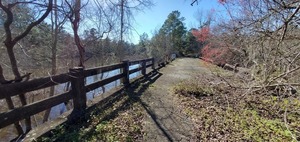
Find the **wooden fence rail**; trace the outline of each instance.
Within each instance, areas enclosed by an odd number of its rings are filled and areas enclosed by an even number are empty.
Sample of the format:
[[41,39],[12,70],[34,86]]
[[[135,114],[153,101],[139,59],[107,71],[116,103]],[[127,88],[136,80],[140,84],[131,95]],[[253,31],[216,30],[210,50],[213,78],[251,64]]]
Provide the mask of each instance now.
[[[23,82],[10,84],[6,85],[0,85],[0,100],[8,98],[15,96],[19,94],[25,94],[29,92],[65,83],[71,82],[71,90],[67,92],[57,95],[38,101],[32,103],[27,105],[12,109],[5,112],[0,113],[0,129],[14,123],[51,108],[62,103],[72,100],[74,105],[73,112],[79,112],[86,109],[87,105],[87,97],[86,93],[96,89],[117,80],[121,79],[121,83],[125,86],[129,84],[129,75],[138,71],[141,71],[142,75],[146,75],[146,68],[152,67],[152,69],[155,69],[154,62],[154,58],[147,59],[134,61],[124,61],[118,64],[88,69],[78,68],[70,69],[68,73],[47,77],[31,80],[27,82]],[[120,68],[121,72],[120,73],[108,78],[92,83],[88,85],[85,85],[85,81],[86,77],[95,75],[115,70]],[[129,71],[129,66],[133,65],[137,64],[141,65],[137,68]]]

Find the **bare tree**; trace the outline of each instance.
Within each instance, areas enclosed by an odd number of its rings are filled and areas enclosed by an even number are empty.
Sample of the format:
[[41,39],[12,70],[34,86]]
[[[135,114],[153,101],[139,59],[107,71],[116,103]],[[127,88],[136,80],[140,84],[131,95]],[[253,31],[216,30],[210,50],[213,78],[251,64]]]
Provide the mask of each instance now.
[[[51,57],[51,75],[56,75],[57,71],[57,49],[58,39],[59,29],[62,27],[66,20],[66,17],[62,17],[62,18],[60,21],[58,11],[59,13],[59,7],[60,7],[57,2],[57,0],[54,0],[54,5],[56,7],[52,10],[51,15],[51,36],[52,40],[51,49],[52,54]],[[50,113],[51,109],[46,110],[46,111],[44,115],[43,122],[45,122],[48,120]],[[53,96],[55,92],[55,86],[51,86],[50,89],[49,96]]]
[[79,32],[80,18],[81,16],[80,11],[82,7],[81,6],[81,0],[76,0],[72,3],[67,0],[65,0],[66,3],[68,7],[67,18],[68,16],[70,23],[71,21],[72,28],[74,35],[74,40],[79,52],[79,62],[78,66],[83,67],[84,67],[84,64],[85,50],[81,42],[81,40],[79,36]]
[[[300,2],[297,0],[258,0],[244,1],[236,0],[226,1],[226,0],[219,1],[227,10],[229,17],[219,24],[214,31],[215,41],[222,41],[223,45],[229,47],[229,49],[239,53],[237,60],[240,64],[251,69],[250,73],[253,79],[251,83],[245,81],[245,85],[251,90],[248,92],[268,90],[266,92],[267,94],[269,89],[275,89],[282,88],[284,93],[288,93],[296,87],[300,86],[299,81],[300,61],[299,63],[300,56],[299,47],[300,31],[299,27],[300,21]],[[244,57],[241,61],[240,55]]]
[[117,56],[121,61],[124,57],[124,52],[123,48],[124,40],[125,35],[131,33],[129,32],[133,29],[132,22],[134,22],[134,13],[143,11],[145,8],[149,8],[153,6],[153,4],[152,0],[141,0],[137,1],[131,0],[119,0],[111,1],[113,0],[108,0],[112,8],[116,8],[116,13],[120,19],[118,20],[119,22],[117,23],[121,26],[117,29],[115,29],[119,34],[119,39],[117,52]]
[[117,52],[117,56],[119,57],[120,61],[124,58],[124,56],[123,58],[124,54],[123,55],[121,50],[123,45],[123,39],[124,41],[123,36],[125,31],[124,30],[124,21],[125,23],[124,18],[124,8],[125,0],[120,0],[120,17],[121,15],[120,20],[120,39]]
[[[27,36],[31,29],[41,23],[48,15],[52,9],[52,0],[48,0],[48,4],[46,4],[42,2],[41,3],[34,1],[16,1],[8,3],[4,2],[5,1],[0,0],[0,6],[1,10],[3,10],[6,15],[6,19],[4,23],[5,37],[4,44],[7,50],[7,53],[9,57],[12,70],[13,73],[15,77],[14,82],[18,82],[22,81],[25,76],[21,76],[20,72],[19,71],[15,54],[13,49],[16,44],[22,39]],[[24,31],[18,34],[12,33],[12,29],[11,26],[14,21],[14,13],[13,8],[18,5],[23,5],[25,4],[33,4],[31,5],[46,7],[45,11],[41,16],[36,18],[33,22],[29,23],[29,24]],[[19,95],[22,105],[26,105],[27,104],[26,99],[24,93]],[[27,132],[31,129],[31,125],[30,118],[26,118],[26,132]],[[12,98],[6,98],[6,99],[9,109],[13,109],[14,107],[13,103],[11,99]],[[15,125],[17,129],[19,134],[23,134],[23,131],[19,124],[15,123]],[[5,75],[0,75],[0,76],[4,76]]]

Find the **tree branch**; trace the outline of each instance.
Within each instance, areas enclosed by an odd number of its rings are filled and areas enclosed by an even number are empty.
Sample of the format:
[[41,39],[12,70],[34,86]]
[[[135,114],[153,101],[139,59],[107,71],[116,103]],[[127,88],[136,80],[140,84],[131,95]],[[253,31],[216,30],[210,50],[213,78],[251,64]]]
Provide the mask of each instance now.
[[6,19],[4,23],[4,29],[6,34],[6,38],[4,42],[6,44],[10,44],[12,40],[12,36],[10,28],[11,23],[12,25],[13,19],[13,14],[9,8],[4,6],[2,3],[2,0],[0,0],[0,8],[3,9],[3,10],[6,14],[7,15]]
[[268,84],[269,84],[274,81],[287,75],[296,71],[300,69],[300,66],[299,66],[295,68],[286,72],[279,75],[278,76],[271,79],[270,80]]
[[198,5],[198,0],[194,0],[191,4],[192,7],[196,1]]
[[49,1],[46,12],[37,20],[35,21],[30,24],[29,25],[24,32],[20,34],[20,35],[14,38],[12,42],[15,44],[17,43],[15,42],[17,42],[26,36],[31,30],[31,29],[41,23],[48,15],[51,11],[53,6],[53,0],[49,0]]

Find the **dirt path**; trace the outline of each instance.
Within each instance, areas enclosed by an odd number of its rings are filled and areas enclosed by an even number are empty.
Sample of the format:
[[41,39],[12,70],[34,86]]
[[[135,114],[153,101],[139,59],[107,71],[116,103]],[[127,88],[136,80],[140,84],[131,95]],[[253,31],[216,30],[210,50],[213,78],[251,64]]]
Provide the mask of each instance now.
[[144,126],[146,132],[145,141],[157,142],[174,141],[190,141],[193,135],[193,124],[189,117],[188,117],[179,110],[177,102],[174,99],[174,95],[171,91],[172,87],[181,81],[193,78],[197,74],[209,71],[205,68],[201,67],[201,63],[199,59],[185,58],[179,58],[169,64],[165,67],[159,70],[160,77],[156,79],[154,83],[145,91],[141,97],[141,101],[143,102],[145,108],[148,113]]
[[177,99],[171,90],[174,86],[182,81],[191,79],[201,73],[209,74],[208,70],[199,59],[183,58],[179,58],[159,70],[151,72],[145,77],[132,82],[131,87],[125,90],[124,95],[119,95],[118,93],[114,93],[114,97],[94,106],[79,123],[71,122],[59,128],[59,130],[51,132],[51,136],[45,136],[46,139],[53,139],[59,141],[79,141],[83,140],[88,141],[126,141],[167,142],[182,142],[193,141],[194,135],[195,134],[194,121],[182,112],[181,113]]

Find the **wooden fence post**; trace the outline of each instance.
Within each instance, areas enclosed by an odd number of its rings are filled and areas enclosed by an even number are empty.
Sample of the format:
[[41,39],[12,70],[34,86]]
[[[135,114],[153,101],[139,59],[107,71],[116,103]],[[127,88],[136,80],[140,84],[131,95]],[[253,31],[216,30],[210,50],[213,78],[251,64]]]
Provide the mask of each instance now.
[[128,86],[129,84],[129,62],[127,59],[126,61],[122,61],[124,65],[123,70],[122,68],[122,73],[124,76],[121,81],[121,84],[122,82],[124,86]]
[[77,111],[81,112],[85,110],[87,106],[86,103],[87,99],[85,89],[84,79],[84,75],[83,73],[84,69],[81,67],[72,69],[69,70],[71,77],[71,84],[73,99],[74,106],[74,110],[72,111]]
[[165,55],[164,58],[164,66],[167,65],[167,55]]
[[151,59],[152,65],[152,70],[155,70],[155,62],[154,58]]
[[144,77],[146,74],[146,60],[143,60],[141,64],[142,66],[142,71],[141,72]]

